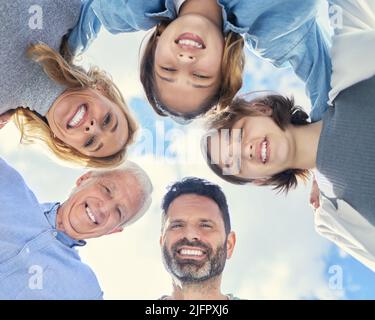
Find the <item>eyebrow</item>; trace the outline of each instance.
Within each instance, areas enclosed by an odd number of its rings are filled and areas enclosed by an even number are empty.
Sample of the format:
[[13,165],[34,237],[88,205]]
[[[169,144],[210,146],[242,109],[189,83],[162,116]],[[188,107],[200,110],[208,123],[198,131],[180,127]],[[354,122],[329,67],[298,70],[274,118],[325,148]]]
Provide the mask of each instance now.
[[200,219],[200,222],[208,222],[214,224],[216,223],[212,220],[210,219]]
[[165,81],[173,83],[174,81],[175,83],[175,80],[170,78],[167,78],[162,76],[158,73],[156,71],[156,75],[161,79]]
[[177,219],[175,220],[170,221],[170,224],[175,223],[180,223],[185,221],[181,219]]
[[104,146],[103,143],[100,143],[95,149],[90,152],[97,152],[98,151]]
[[208,85],[200,85],[192,84],[192,87],[197,88],[203,88],[203,89],[211,87],[214,85],[214,82]]

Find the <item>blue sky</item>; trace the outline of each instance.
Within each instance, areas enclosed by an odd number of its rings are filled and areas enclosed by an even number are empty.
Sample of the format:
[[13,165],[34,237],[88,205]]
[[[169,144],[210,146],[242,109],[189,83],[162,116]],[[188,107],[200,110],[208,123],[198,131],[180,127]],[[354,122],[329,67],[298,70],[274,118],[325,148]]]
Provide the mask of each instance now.
[[[220,184],[227,195],[232,217],[233,230],[237,233],[237,243],[233,257],[228,261],[223,278],[223,292],[231,292],[244,299],[375,299],[375,278],[372,272],[315,233],[313,223],[313,212],[308,203],[310,184],[300,186],[288,196],[276,195],[271,189],[246,186],[234,186],[220,180],[207,168],[200,153],[198,134],[203,130],[200,122],[185,127],[179,126],[170,120],[156,116],[146,101],[138,77],[138,47],[145,34],[141,32],[114,36],[103,31],[82,60],[85,65],[93,63],[108,71],[120,87],[141,125],[152,133],[154,151],[157,138],[161,139],[161,128],[168,135],[164,145],[165,153],[141,154],[136,152],[137,146],[131,148],[129,158],[143,166],[150,176],[155,186],[152,206],[144,218],[122,233],[89,241],[87,246],[80,250],[82,257],[93,269],[97,275],[107,299],[155,299],[171,291],[171,281],[162,264],[159,245],[160,227],[160,203],[167,185],[185,176],[196,175]],[[76,179],[84,170],[68,168],[57,163],[40,147],[19,146],[17,129],[11,124],[0,131],[0,155],[18,169],[41,201],[62,201],[66,198]],[[309,108],[309,102],[304,93],[304,86],[289,69],[279,70],[248,53],[243,92],[270,89],[295,96],[296,102]],[[342,274],[342,286],[335,285],[337,277],[338,273]],[[192,157],[194,161],[186,162]]]

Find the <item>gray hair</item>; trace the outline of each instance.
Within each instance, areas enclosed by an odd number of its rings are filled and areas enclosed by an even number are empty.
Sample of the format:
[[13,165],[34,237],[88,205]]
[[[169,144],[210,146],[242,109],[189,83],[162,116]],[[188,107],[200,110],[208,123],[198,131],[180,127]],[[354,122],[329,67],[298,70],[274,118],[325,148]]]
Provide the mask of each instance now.
[[97,170],[93,171],[94,176],[98,176],[119,171],[122,172],[127,172],[132,174],[136,179],[140,185],[142,192],[141,202],[142,204],[136,213],[132,217],[132,218],[124,222],[120,227],[128,226],[134,223],[142,217],[147,211],[151,205],[152,201],[152,197],[153,187],[152,183],[147,173],[140,166],[135,163],[131,161],[127,160],[125,163],[114,169],[102,170]]

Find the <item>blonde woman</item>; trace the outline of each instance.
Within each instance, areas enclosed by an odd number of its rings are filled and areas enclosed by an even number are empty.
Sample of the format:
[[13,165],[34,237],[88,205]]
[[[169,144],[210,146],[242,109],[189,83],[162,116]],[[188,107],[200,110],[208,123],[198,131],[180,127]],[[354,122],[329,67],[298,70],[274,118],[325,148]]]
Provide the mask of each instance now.
[[133,140],[137,126],[120,92],[108,75],[94,67],[87,71],[73,64],[65,39],[70,30],[74,27],[78,20],[81,8],[81,0],[62,1],[40,0],[35,1],[23,0],[12,1],[0,0],[0,29],[3,36],[0,51],[1,76],[0,83],[0,130],[12,116],[21,133],[23,142],[44,142],[57,157],[68,162],[91,167],[106,167],[118,165],[124,158],[127,147]]

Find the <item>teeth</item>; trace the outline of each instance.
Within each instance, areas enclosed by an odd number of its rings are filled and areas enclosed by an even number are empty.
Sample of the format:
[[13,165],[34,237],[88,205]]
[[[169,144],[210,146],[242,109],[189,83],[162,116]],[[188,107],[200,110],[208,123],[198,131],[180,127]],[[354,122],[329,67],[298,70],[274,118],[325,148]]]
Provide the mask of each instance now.
[[86,108],[85,105],[81,105],[80,107],[72,119],[68,124],[71,127],[75,127],[83,118],[86,112]]
[[203,47],[202,44],[199,43],[193,40],[187,39],[183,39],[178,41],[178,44],[190,46],[193,46],[197,48],[201,48]]
[[182,249],[180,252],[181,255],[199,256],[202,256],[204,253],[202,251],[198,250],[194,250]]
[[267,143],[265,140],[262,144],[261,151],[262,162],[264,163],[266,162],[267,150]]
[[96,220],[94,215],[91,210],[87,205],[86,208],[86,212],[91,221],[96,224]]

